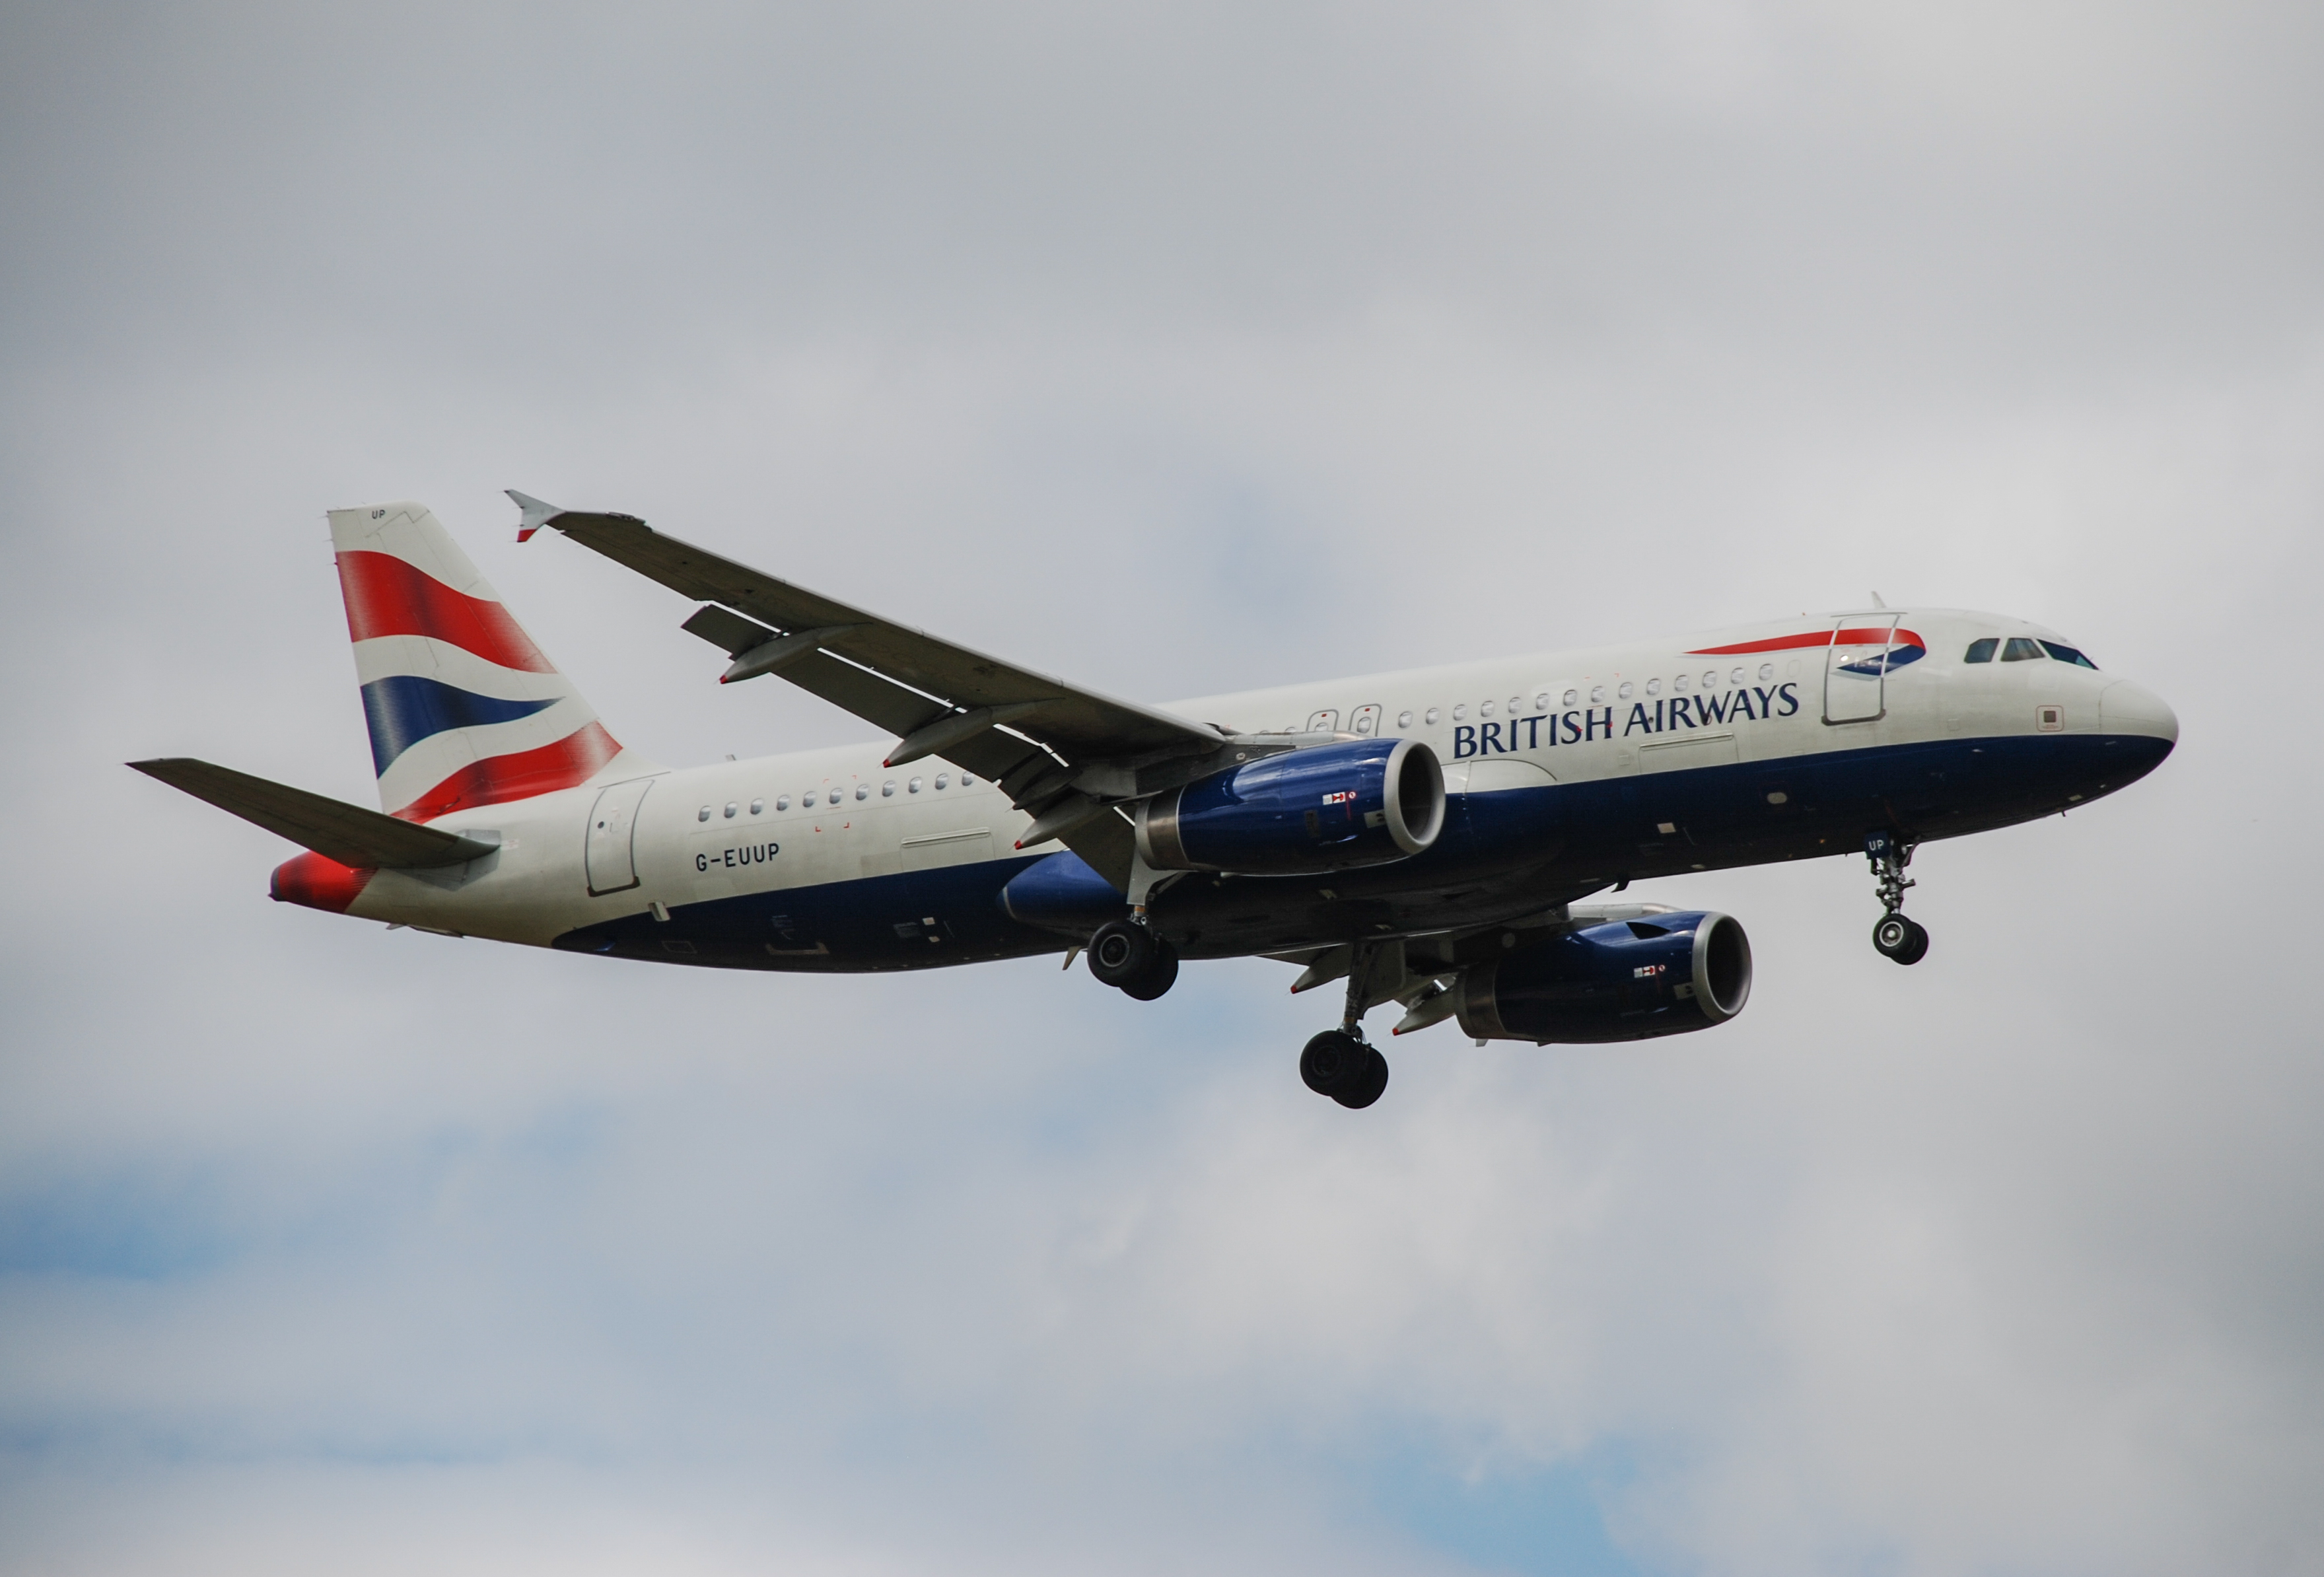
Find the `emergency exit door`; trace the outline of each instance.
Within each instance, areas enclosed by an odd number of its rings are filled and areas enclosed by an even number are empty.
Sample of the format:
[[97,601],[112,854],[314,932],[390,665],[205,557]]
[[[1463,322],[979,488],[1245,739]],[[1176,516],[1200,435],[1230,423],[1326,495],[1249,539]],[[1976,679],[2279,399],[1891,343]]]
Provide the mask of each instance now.
[[652,784],[652,779],[640,779],[606,787],[598,796],[590,816],[585,847],[585,868],[588,890],[592,897],[639,886],[634,853],[634,836],[640,805]]

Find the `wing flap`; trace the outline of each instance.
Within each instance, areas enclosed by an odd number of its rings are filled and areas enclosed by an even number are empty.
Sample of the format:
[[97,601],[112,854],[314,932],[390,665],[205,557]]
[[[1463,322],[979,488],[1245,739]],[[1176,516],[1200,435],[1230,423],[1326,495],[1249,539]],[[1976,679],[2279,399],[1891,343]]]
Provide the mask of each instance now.
[[132,768],[344,865],[357,869],[438,867],[456,864],[491,853],[496,844],[401,820],[379,812],[189,758],[165,758],[128,763]]
[[730,657],[738,658],[744,652],[776,637],[774,632],[721,605],[706,604],[682,623],[681,628],[724,650]]

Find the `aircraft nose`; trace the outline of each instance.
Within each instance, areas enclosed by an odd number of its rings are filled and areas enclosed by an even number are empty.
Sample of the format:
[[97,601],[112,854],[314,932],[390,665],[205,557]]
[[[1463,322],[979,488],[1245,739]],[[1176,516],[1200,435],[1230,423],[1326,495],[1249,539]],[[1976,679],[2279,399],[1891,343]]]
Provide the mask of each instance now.
[[2173,712],[2159,696],[2135,682],[2122,679],[2108,686],[2100,695],[2100,713],[2103,730],[2109,734],[2130,733],[2155,738],[2174,745],[2179,736],[2178,721]]

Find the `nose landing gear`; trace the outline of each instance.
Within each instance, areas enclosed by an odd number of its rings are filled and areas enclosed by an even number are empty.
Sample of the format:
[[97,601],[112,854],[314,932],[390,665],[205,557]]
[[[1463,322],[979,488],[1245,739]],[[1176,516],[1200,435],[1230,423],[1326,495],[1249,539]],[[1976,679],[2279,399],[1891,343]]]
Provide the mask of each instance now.
[[1314,1036],[1305,1046],[1300,1058],[1300,1075],[1310,1089],[1351,1109],[1367,1108],[1379,1100],[1388,1082],[1389,1068],[1381,1052],[1363,1040],[1360,1019],[1371,1001],[1374,967],[1381,951],[1369,946],[1357,948],[1349,973],[1346,1003],[1341,1028]]
[[1901,843],[1888,832],[1874,832],[1866,836],[1865,850],[1877,880],[1877,890],[1886,912],[1873,928],[1872,940],[1877,952],[1904,966],[1916,964],[1926,954],[1931,941],[1926,928],[1902,915],[1904,890],[1918,884],[1902,874],[1912,858],[1914,845]]

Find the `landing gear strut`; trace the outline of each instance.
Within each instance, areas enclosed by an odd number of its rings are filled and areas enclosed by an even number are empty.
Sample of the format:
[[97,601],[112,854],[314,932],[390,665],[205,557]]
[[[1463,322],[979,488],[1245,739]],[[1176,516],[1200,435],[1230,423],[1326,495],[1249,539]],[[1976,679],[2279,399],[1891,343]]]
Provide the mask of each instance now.
[[1167,992],[1177,976],[1179,961],[1174,947],[1145,925],[1116,919],[1098,928],[1086,948],[1090,973],[1102,983],[1115,987],[1135,1000],[1152,1001]]
[[1389,1070],[1382,1053],[1363,1040],[1360,1018],[1366,1006],[1375,950],[1359,947],[1349,975],[1346,1006],[1341,1028],[1314,1036],[1305,1046],[1300,1058],[1301,1077],[1310,1089],[1353,1110],[1368,1107],[1379,1099],[1388,1083]]
[[1890,833],[1877,832],[1867,835],[1866,852],[1877,881],[1877,892],[1886,912],[1872,930],[1873,945],[1882,954],[1903,965],[1916,964],[1926,954],[1931,939],[1925,928],[1902,914],[1904,891],[1917,883],[1903,876],[1914,851],[1914,845],[1901,843]]

